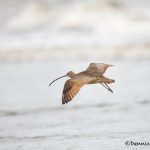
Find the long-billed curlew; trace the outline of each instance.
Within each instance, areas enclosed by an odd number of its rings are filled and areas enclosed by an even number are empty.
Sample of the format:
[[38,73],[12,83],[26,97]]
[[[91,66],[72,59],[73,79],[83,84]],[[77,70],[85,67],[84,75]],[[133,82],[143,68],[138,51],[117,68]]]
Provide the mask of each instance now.
[[63,91],[62,100],[62,104],[65,104],[72,100],[77,93],[79,92],[80,88],[87,84],[94,84],[99,83],[109,91],[113,93],[112,89],[106,84],[114,83],[115,81],[115,80],[104,77],[103,75],[108,67],[112,67],[113,65],[101,63],[91,63],[88,68],[84,71],[77,74],[71,71],[67,73],[67,74],[56,79],[49,84],[49,86],[54,82],[59,79],[67,76],[71,78],[72,79],[67,80],[65,83]]

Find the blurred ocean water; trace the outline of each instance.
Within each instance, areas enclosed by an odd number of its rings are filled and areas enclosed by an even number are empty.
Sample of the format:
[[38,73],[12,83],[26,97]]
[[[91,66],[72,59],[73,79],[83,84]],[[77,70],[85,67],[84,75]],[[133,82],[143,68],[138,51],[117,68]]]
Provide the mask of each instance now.
[[69,60],[83,60],[96,59],[98,60],[104,57],[108,59],[113,58],[149,59],[150,57],[150,1],[148,0],[108,0],[86,0],[88,1],[80,0],[75,1],[65,0],[29,0],[25,1],[21,0],[15,0],[11,1],[7,0],[1,0],[0,11],[0,59],[3,60],[19,60],[44,59],[63,60],[65,58]]

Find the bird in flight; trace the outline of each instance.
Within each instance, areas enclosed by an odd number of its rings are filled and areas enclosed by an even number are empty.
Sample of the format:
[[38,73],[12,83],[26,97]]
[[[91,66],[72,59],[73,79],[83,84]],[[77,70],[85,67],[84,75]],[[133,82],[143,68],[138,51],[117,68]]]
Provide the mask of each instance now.
[[67,80],[65,83],[62,96],[62,104],[65,104],[71,101],[83,86],[87,84],[94,84],[98,83],[102,85],[105,88],[112,93],[113,93],[112,89],[107,85],[116,81],[108,78],[103,75],[107,69],[108,67],[112,67],[113,65],[101,63],[90,63],[87,69],[86,70],[76,74],[72,71],[68,72],[67,74],[56,79],[52,81],[49,85],[49,86],[54,82],[59,79],[65,77],[69,77],[72,79]]

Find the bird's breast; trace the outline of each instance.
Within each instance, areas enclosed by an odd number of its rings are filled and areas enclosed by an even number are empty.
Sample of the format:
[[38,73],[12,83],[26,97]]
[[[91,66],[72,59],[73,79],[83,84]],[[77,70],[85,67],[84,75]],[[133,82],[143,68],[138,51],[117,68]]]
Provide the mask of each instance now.
[[98,83],[98,80],[96,79],[94,79],[90,81],[89,80],[88,84],[94,84]]

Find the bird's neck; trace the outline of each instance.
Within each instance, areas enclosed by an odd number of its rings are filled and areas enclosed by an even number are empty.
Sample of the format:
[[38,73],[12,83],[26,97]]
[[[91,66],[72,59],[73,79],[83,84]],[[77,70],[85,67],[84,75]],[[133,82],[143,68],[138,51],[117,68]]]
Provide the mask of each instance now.
[[76,75],[73,71],[70,76],[70,78],[72,78],[76,76]]

